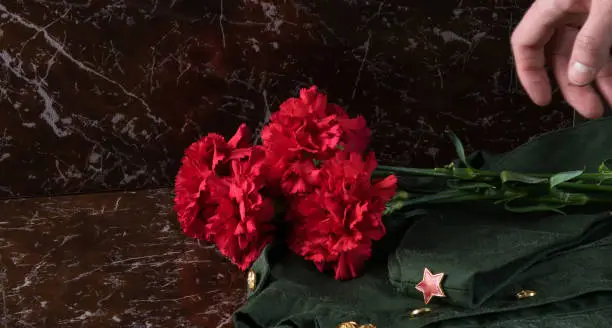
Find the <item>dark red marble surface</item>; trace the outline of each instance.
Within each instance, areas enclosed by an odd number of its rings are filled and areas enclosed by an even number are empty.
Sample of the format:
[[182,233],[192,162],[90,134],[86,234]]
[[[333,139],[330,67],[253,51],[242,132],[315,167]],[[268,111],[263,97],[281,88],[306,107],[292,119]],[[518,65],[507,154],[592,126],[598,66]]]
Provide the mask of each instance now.
[[246,284],[244,274],[217,254],[213,246],[201,245],[185,237],[177,226],[169,190],[160,189],[148,191],[103,193],[86,195],[0,201],[0,328],[48,327],[124,327],[139,328],[200,327],[211,328],[232,327],[231,314],[246,298]]
[[86,192],[113,189],[153,188],[171,185],[184,147],[210,130],[228,135],[243,121],[256,130],[269,112],[301,88],[315,83],[330,94],[331,99],[346,106],[352,114],[364,114],[375,134],[374,148],[383,160],[418,166],[444,165],[455,155],[443,132],[452,128],[473,149],[506,150],[542,132],[568,125],[572,111],[557,99],[551,107],[542,109],[531,104],[514,75],[508,37],[531,0],[400,0],[396,1],[312,0],[165,0],[0,0],[0,198]]

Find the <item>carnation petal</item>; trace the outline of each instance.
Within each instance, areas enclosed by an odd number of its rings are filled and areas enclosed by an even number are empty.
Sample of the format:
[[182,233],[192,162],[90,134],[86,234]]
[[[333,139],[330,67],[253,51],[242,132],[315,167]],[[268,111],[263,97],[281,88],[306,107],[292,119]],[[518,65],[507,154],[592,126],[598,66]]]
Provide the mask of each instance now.
[[232,138],[228,141],[228,145],[232,148],[234,149],[239,148],[249,147],[250,143],[251,136],[250,131],[246,124],[242,123],[238,128],[236,132]]
[[360,247],[348,252],[345,252],[340,255],[338,262],[335,269],[335,279],[339,280],[343,280],[352,279],[357,277],[361,275],[362,271],[367,260],[371,255],[371,251],[370,247]]
[[247,232],[252,233],[257,231],[257,227],[254,221],[252,220],[248,220],[245,222],[246,230]]
[[373,186],[374,191],[376,196],[380,198],[381,201],[385,203],[389,201],[395,194],[397,187],[397,177],[394,175],[389,175],[383,179],[376,182]]

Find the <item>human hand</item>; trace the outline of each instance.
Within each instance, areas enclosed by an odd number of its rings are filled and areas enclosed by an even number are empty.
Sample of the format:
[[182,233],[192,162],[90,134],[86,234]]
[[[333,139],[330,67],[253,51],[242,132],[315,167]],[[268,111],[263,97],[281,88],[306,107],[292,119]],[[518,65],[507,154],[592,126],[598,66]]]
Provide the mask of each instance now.
[[612,0],[536,0],[526,13],[512,34],[511,41],[518,76],[529,97],[538,105],[543,106],[550,103],[552,95],[550,82],[544,66],[549,65],[566,101],[582,115],[588,118],[597,118],[603,115],[603,102],[594,87],[595,84],[606,102],[612,105]]

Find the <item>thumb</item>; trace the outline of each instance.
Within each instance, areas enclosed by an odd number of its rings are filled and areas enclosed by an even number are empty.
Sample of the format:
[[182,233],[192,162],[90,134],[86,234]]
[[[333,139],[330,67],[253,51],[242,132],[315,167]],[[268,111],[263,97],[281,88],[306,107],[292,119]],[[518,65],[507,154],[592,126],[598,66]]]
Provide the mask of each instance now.
[[610,49],[612,45],[612,4],[606,0],[600,0],[593,3],[590,13],[585,23],[576,37],[569,66],[568,77],[571,83],[579,86],[583,86],[593,82],[599,70],[608,62],[610,55]]

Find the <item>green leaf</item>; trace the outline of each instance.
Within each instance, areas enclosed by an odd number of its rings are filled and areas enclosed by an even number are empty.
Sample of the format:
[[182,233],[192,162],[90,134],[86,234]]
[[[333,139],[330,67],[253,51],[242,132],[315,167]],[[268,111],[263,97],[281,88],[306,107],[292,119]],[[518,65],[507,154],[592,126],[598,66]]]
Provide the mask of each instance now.
[[525,198],[530,195],[527,193],[509,193],[509,194],[505,196],[505,198],[495,201],[494,204],[508,203],[514,200]]
[[452,173],[453,177],[456,177],[460,179],[473,179],[476,175],[473,169],[471,168],[459,168],[455,167],[453,168],[452,169]]
[[612,173],[612,159],[607,159],[602,162],[599,167],[598,170],[599,173]]
[[460,190],[489,189],[497,189],[494,185],[482,182],[473,182],[461,183],[460,181],[454,180],[449,180],[447,183],[448,187],[454,189]]
[[441,202],[452,202],[452,200],[457,199],[469,195],[473,195],[473,193],[468,192],[461,190],[448,189],[434,194],[421,196],[401,201],[403,206],[407,206],[421,204]]
[[504,207],[507,210],[511,212],[518,213],[542,212],[546,212],[550,211],[564,215],[567,214],[559,209],[565,207],[565,205],[540,204],[535,205],[521,206],[512,206],[507,202]]
[[397,191],[393,198],[393,200],[405,200],[410,198],[410,194],[407,192],[403,190],[398,190],[400,191]]
[[518,182],[528,184],[537,184],[549,182],[547,178],[536,177],[525,174],[518,173],[509,171],[502,171],[500,174],[500,179],[502,183],[511,182]]
[[455,147],[458,156],[461,161],[466,167],[471,168],[471,165],[468,163],[463,145],[460,139],[452,132],[448,132],[449,135]]
[[383,213],[383,215],[388,215],[400,210],[406,206],[405,202],[399,200],[397,201],[392,201],[387,203],[385,209]]
[[562,183],[569,181],[578,177],[584,173],[584,168],[583,170],[579,170],[563,172],[553,175],[550,179],[550,188],[553,188]]
[[602,184],[608,180],[612,179],[612,159],[607,159],[602,162],[598,168],[598,172],[602,175],[598,183],[598,184]]
[[589,199],[588,195],[581,193],[575,193],[565,192],[560,190],[556,188],[551,188],[551,194],[556,198],[562,201],[568,205],[584,205],[588,203]]

